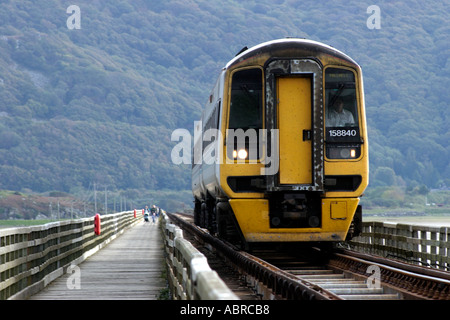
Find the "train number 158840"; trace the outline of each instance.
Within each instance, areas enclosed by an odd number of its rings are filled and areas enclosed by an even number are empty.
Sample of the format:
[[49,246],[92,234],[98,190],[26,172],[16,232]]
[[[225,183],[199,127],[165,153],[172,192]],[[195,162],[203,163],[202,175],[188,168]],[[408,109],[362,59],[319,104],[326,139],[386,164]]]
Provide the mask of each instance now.
[[331,129],[333,130],[329,130],[329,136],[332,137],[353,137],[357,136],[357,130],[353,129]]

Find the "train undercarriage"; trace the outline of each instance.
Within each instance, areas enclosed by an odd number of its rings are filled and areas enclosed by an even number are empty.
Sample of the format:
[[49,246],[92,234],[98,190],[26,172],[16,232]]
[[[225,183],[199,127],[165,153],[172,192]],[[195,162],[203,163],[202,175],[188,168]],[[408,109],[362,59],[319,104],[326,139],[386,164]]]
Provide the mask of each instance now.
[[[362,209],[355,199],[331,199],[322,198],[316,193],[311,194],[305,193],[276,193],[265,199],[218,199],[208,196],[206,201],[195,200],[194,223],[203,228],[208,229],[211,234],[231,243],[240,245],[244,249],[249,249],[251,244],[262,243],[276,243],[285,242],[292,243],[309,242],[313,243],[328,242],[336,242],[348,240],[360,234],[362,229]],[[323,206],[333,208],[329,210],[323,210]],[[350,207],[348,210],[342,207]]]

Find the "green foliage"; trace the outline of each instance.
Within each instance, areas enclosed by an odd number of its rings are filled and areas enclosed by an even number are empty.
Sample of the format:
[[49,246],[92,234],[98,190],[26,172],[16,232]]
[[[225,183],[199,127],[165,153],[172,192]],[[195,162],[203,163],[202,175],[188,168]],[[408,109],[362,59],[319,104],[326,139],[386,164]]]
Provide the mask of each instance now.
[[21,227],[39,225],[46,224],[55,221],[50,219],[32,220],[23,220],[17,219],[19,220],[0,220],[0,228],[4,228]]
[[252,46],[264,41],[291,36],[303,37],[327,43],[349,54],[362,66],[365,77],[366,107],[369,130],[371,183],[373,187],[390,185],[439,187],[450,185],[448,108],[449,92],[447,87],[450,73],[448,11],[447,2],[414,0],[402,3],[383,1],[377,3],[381,10],[381,29],[369,30],[366,26],[368,3],[352,0],[343,3],[331,2],[280,0],[242,1],[188,0],[146,1],[142,0],[102,1],[79,0],[76,4],[81,8],[81,30],[69,30],[66,26],[68,4],[57,0],[23,1],[8,0],[0,4],[0,175],[0,188],[19,190],[26,188],[40,192],[51,190],[69,191],[74,188],[87,188],[94,181],[119,189],[190,190],[190,166],[176,166],[171,163],[170,152],[175,143],[170,140],[171,132],[178,127],[191,130],[222,66],[244,46]]

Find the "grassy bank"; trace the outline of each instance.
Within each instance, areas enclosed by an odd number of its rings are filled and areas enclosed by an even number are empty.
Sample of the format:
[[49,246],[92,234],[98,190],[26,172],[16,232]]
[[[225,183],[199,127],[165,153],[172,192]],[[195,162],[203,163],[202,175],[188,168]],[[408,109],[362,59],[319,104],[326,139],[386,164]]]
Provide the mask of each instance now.
[[0,228],[22,227],[38,225],[47,224],[45,223],[55,222],[55,220],[47,219],[44,219],[40,220],[0,220]]

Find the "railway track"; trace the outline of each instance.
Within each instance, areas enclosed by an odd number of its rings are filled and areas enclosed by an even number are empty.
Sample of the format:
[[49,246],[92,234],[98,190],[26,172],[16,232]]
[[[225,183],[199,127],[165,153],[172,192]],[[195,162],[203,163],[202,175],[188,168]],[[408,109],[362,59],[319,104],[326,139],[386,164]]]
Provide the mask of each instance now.
[[[207,231],[195,226],[192,221],[192,216],[177,214],[169,214],[171,220],[192,235],[199,244],[226,261],[227,265],[224,277],[234,281],[230,288],[235,289],[237,295],[244,299],[279,300],[397,300],[450,300],[450,273],[423,267],[415,266],[393,260],[380,257],[374,257],[343,249],[328,250],[307,247],[294,250],[288,247],[272,249],[253,249],[252,254],[243,251],[210,235]],[[212,269],[216,263],[222,269],[219,275],[224,272],[224,263],[212,262]]]

